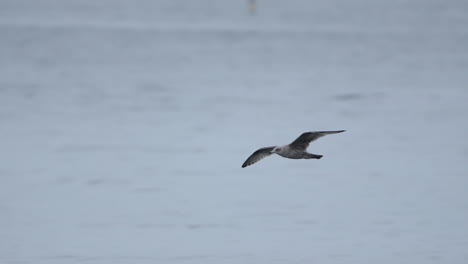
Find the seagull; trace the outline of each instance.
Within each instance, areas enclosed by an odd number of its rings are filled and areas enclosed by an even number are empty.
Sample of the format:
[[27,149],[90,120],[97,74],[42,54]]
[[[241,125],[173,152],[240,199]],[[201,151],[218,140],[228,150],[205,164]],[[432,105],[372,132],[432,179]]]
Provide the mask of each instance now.
[[346,130],[338,130],[336,131],[322,131],[306,132],[302,134],[290,144],[282,146],[273,146],[261,148],[256,151],[251,155],[247,159],[242,165],[242,168],[249,166],[272,154],[277,154],[283,157],[291,159],[319,159],[323,157],[320,155],[309,153],[306,150],[310,143],[325,135],[341,133]]

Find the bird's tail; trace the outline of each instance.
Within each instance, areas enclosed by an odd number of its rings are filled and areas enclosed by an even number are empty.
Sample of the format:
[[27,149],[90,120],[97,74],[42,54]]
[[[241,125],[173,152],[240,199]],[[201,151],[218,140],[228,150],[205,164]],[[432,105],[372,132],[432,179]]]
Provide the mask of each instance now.
[[308,152],[305,158],[308,159],[319,159],[323,157],[323,155],[320,155],[309,153]]

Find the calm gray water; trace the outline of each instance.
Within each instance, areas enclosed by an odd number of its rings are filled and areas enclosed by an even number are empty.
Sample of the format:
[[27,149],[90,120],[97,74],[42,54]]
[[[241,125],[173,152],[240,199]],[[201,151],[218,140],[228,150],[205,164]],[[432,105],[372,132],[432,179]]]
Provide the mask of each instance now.
[[[247,1],[182,0],[110,1],[1,0],[0,11],[0,263],[89,263],[93,264],[150,263],[436,263],[468,264],[468,122],[468,5],[466,1],[380,0],[258,1],[256,16],[249,13]],[[242,170],[239,166],[258,147],[288,143],[304,131],[346,129],[346,133],[325,137],[312,144],[309,151],[325,156],[320,160],[289,160],[274,156]]]

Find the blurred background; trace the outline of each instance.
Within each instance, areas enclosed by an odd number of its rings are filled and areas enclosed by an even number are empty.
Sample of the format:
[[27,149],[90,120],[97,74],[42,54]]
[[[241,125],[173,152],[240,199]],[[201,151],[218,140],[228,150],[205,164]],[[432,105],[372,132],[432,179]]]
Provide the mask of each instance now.
[[[0,0],[0,263],[205,263],[468,263],[468,121],[468,2],[459,0],[313,0],[137,0]],[[345,133],[325,137],[310,145],[310,152],[325,155],[321,160],[289,160],[273,156],[242,170],[240,166],[251,153],[260,147],[287,144],[306,131],[347,129]]]

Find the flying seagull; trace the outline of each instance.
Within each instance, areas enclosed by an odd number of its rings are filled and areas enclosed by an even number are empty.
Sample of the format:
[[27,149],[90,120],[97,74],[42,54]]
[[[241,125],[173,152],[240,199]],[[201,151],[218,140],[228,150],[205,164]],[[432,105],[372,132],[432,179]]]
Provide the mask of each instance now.
[[255,163],[268,156],[275,153],[283,157],[291,159],[319,159],[323,157],[320,155],[309,153],[306,150],[310,143],[311,142],[317,140],[317,139],[326,135],[340,133],[346,130],[339,130],[337,131],[324,131],[306,132],[301,135],[295,140],[291,144],[282,146],[274,146],[261,148],[256,151],[243,163],[242,168],[244,168]]

